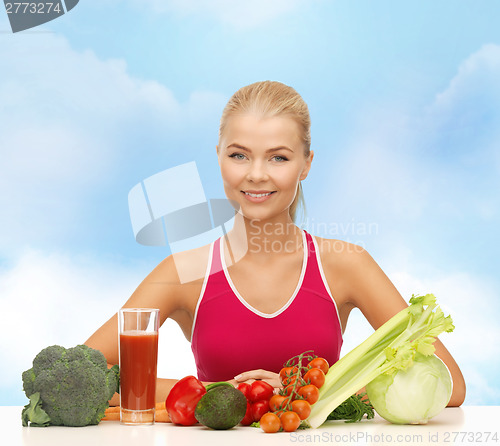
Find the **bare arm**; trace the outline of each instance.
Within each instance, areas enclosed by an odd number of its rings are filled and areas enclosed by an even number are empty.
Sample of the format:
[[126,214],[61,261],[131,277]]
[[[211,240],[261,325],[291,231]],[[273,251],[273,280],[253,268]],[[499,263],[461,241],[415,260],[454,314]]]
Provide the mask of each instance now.
[[[161,326],[166,319],[177,311],[183,311],[183,295],[184,291],[178,279],[171,255],[158,265],[143,281],[123,306],[131,308],[159,308]],[[109,366],[119,363],[118,348],[118,318],[116,313],[85,342],[87,346],[100,350],[106,358]],[[156,401],[164,401],[168,393],[177,380],[169,379],[157,379]],[[111,405],[119,405],[119,395],[115,394],[110,401]]]
[[[398,312],[405,308],[407,304],[390,280],[369,254],[358,246],[355,250],[352,245],[343,255],[341,263],[337,253],[335,259],[327,254],[324,261],[325,267],[325,273],[330,283],[340,282],[340,286],[333,289],[335,295],[346,305],[359,308],[374,329],[378,328]],[[438,338],[435,343],[436,354],[446,365],[450,371],[453,381],[453,392],[448,406],[459,406],[463,403],[465,396],[465,382],[462,374],[457,364],[451,355]],[[339,263],[342,264],[339,271]]]

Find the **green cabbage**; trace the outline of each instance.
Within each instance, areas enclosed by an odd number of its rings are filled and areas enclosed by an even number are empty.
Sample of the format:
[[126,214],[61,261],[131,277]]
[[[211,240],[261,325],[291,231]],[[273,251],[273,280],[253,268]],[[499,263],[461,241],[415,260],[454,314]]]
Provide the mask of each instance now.
[[369,400],[378,414],[391,423],[400,424],[425,424],[431,418],[437,415],[447,406],[452,394],[452,379],[449,371],[443,362],[436,355],[426,356],[417,353],[413,361],[413,365],[406,370],[396,370],[389,374],[382,374],[367,385],[366,390]]

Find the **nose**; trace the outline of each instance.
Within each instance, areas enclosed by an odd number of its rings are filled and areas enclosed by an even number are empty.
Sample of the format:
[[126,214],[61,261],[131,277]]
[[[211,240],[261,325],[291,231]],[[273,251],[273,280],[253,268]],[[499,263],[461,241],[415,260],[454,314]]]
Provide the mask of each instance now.
[[259,161],[255,161],[249,164],[249,168],[247,174],[247,180],[256,183],[266,181],[268,180],[268,173],[265,166],[263,162]]

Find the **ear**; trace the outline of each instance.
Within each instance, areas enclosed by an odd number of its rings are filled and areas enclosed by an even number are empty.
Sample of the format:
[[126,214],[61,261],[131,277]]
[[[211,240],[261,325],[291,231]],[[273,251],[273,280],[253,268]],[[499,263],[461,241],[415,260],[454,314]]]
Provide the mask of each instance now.
[[301,181],[307,178],[309,171],[310,170],[312,161],[314,156],[314,152],[312,151],[311,150],[307,159],[306,158],[306,163],[302,171],[299,179]]
[[220,164],[220,158],[219,153],[220,155],[220,150],[218,145],[216,145],[216,150],[219,166]]

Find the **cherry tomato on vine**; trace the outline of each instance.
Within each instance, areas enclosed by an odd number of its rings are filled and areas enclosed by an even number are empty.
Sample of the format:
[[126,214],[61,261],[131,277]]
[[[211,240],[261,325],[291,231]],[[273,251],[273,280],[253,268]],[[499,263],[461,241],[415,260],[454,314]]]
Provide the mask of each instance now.
[[294,391],[297,392],[299,391],[300,387],[300,386],[295,387],[293,384],[291,384],[286,387],[285,387],[284,391],[287,396],[290,396]]
[[286,398],[286,396],[277,394],[278,395],[273,395],[269,401],[269,403],[270,411],[275,412],[273,411],[278,411],[281,407],[283,403]]
[[296,366],[291,366],[287,367],[284,367],[280,370],[279,377],[282,384],[284,386],[294,383],[297,378],[296,375],[298,372],[298,367]]
[[281,422],[279,417],[275,414],[271,412],[268,412],[263,415],[260,420],[260,426],[264,432],[269,433],[273,433],[278,432],[281,426]]
[[252,383],[249,391],[247,397],[251,402],[257,402],[263,400],[269,400],[273,396],[274,392],[274,387],[268,383],[260,380],[257,380]]
[[258,422],[265,413],[269,412],[269,401],[267,400],[264,400],[253,403],[251,403],[251,411],[253,419],[253,421]]
[[321,369],[317,368],[310,368],[312,369],[308,370],[304,376],[304,380],[309,383],[315,385],[318,389],[322,387],[325,382],[326,377],[324,373]]
[[319,357],[317,357],[313,359],[308,363],[308,367],[321,369],[326,376],[327,371],[328,373],[329,368],[329,364],[327,360],[323,358]]
[[291,404],[292,411],[298,414],[300,419],[300,420],[304,420],[310,415],[311,411],[311,407],[310,403],[306,400],[294,400]]
[[299,416],[296,412],[289,411],[282,414],[280,420],[284,431],[288,432],[292,432],[296,431],[299,426],[301,421]]
[[280,419],[281,417],[287,410],[284,410],[282,409],[275,412],[275,413]]
[[297,376],[299,375],[292,375],[292,376],[284,378],[282,382],[282,385],[285,386],[291,385],[295,383],[299,377]]
[[314,385],[313,384],[309,384],[304,386],[299,389],[298,394],[303,397],[311,404],[313,404],[317,402],[319,398],[319,392],[318,388]]

